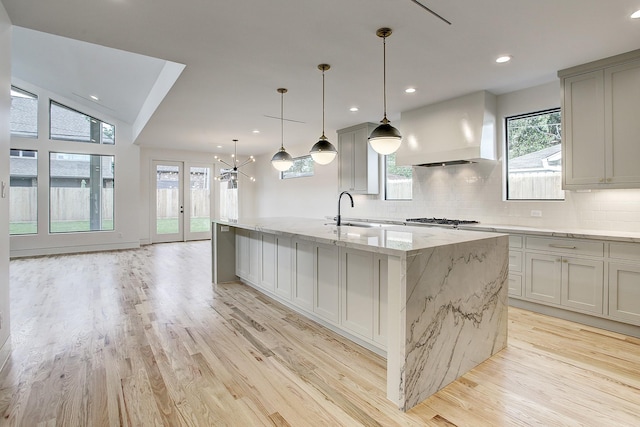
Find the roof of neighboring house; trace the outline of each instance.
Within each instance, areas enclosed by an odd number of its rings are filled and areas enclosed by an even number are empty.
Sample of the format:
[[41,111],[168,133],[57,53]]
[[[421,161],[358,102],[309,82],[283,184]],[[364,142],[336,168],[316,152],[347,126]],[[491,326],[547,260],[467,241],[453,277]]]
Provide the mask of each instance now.
[[[89,178],[89,163],[85,161],[71,160],[51,160],[51,168],[50,175],[56,177],[81,178]],[[33,177],[37,177],[37,159],[29,157],[11,157],[11,176]],[[105,179],[113,178],[113,172],[110,167],[104,167],[102,172]]]
[[557,154],[561,151],[561,143],[553,146],[534,152],[509,160],[508,164],[509,170],[538,169],[544,168],[544,161]]

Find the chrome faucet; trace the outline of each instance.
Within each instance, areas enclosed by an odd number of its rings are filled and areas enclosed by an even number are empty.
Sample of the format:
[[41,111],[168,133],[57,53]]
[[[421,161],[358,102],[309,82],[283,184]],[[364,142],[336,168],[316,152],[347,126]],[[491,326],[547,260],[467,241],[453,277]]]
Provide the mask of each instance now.
[[338,213],[336,219],[336,225],[339,226],[341,225],[341,209],[340,204],[342,196],[346,194],[350,199],[352,208],[354,207],[354,203],[353,198],[349,192],[345,191],[344,191],[339,195],[338,204]]

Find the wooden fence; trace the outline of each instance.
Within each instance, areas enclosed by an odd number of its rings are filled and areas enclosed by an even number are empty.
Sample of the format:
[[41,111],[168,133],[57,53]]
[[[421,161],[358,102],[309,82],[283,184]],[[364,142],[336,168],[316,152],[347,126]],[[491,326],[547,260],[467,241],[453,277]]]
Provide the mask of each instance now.
[[560,172],[529,172],[527,173],[510,173],[508,185],[509,199],[545,199],[549,200],[558,199],[564,199],[564,192],[561,188],[562,182],[562,177]]

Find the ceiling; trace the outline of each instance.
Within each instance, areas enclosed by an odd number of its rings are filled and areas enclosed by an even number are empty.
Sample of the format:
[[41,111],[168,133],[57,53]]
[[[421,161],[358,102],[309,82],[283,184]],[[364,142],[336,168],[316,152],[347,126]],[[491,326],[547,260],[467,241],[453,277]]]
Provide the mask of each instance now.
[[[500,94],[556,80],[556,70],[640,48],[640,21],[628,17],[640,7],[640,0],[457,0],[423,0],[423,3],[453,23],[449,26],[409,0],[250,0],[218,1],[190,0],[50,0],[1,0],[13,24],[19,27],[14,35],[14,76],[80,102],[90,102],[93,107],[138,127],[137,143],[143,146],[225,153],[233,151],[232,139],[238,139],[238,154],[276,153],[281,141],[279,86],[289,89],[284,98],[284,145],[293,156],[305,154],[322,133],[322,76],[316,65],[327,62],[332,68],[326,72],[326,135],[335,143],[335,130],[367,121],[378,122],[382,117],[382,40],[375,35],[377,29],[386,25],[394,30],[387,40],[387,104],[390,121],[397,121],[403,111],[481,89]],[[503,53],[514,56],[510,63],[496,64],[494,59]],[[174,66],[168,78],[162,78],[168,64]],[[403,92],[408,86],[417,88],[413,95]],[[21,29],[27,29],[67,38],[63,39]],[[89,98],[93,93],[101,99],[97,103]],[[66,67],[59,65],[59,58],[65,58]],[[358,113],[348,110],[357,105]]]

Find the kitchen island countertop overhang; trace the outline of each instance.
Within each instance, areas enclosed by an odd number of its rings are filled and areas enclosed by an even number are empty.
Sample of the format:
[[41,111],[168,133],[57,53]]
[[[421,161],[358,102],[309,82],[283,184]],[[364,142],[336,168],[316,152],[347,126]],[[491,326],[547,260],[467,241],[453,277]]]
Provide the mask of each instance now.
[[[408,410],[507,346],[508,235],[504,234],[453,229],[398,226],[363,227],[343,226],[338,227],[320,219],[292,218],[258,218],[242,220],[238,222],[214,221],[212,243],[213,267],[213,282],[220,282],[241,279],[248,284],[312,319],[317,318],[313,305],[296,307],[294,288],[291,292],[294,298],[289,298],[269,287],[262,286],[259,279],[252,280],[237,273],[236,257],[251,256],[248,251],[236,254],[236,234],[251,233],[256,237],[254,251],[263,262],[254,268],[281,274],[297,274],[290,261],[296,258],[296,241],[302,247],[311,245],[337,260],[336,269],[354,271],[345,260],[351,252],[375,254],[385,267],[378,269],[385,285],[375,306],[384,311],[375,319],[384,323],[387,360],[387,398],[395,402],[401,410]],[[264,244],[265,251],[272,251],[278,238],[291,243],[282,265],[265,265],[260,246]],[[341,312],[332,321],[333,329],[348,337],[352,336],[345,313]],[[319,262],[327,258],[314,258],[312,271],[299,276],[318,287]],[[346,288],[337,293],[340,299],[339,310],[346,310],[345,300],[351,297]],[[336,287],[343,286],[347,276],[341,270]],[[319,287],[314,289],[313,298],[324,298]],[[355,281],[365,281],[373,275],[355,276]],[[354,287],[361,290],[364,284],[360,283]]]

